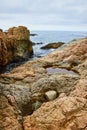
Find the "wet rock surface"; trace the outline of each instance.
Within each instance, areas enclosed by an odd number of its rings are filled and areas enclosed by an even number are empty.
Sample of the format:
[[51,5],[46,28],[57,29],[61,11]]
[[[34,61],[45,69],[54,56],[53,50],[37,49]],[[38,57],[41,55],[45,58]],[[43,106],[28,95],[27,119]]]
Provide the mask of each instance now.
[[[21,124],[23,125],[23,129],[26,130],[83,130],[81,129],[86,130],[87,128],[87,38],[83,38],[83,39],[76,40],[66,45],[42,58],[37,58],[36,60],[28,62],[12,70],[11,72],[2,74],[0,76],[0,90],[5,96],[6,97],[10,97],[7,95],[11,95],[15,100],[14,104],[17,106],[17,110],[20,110],[22,117],[24,117],[24,121],[22,120]],[[52,73],[48,73],[48,71],[50,67],[52,72],[53,71],[55,67],[58,71],[57,70],[53,72]],[[16,121],[18,121],[18,118],[16,118]],[[61,70],[59,73],[59,68]],[[18,116],[20,115],[18,112]],[[3,114],[3,118],[5,117]],[[52,99],[52,101],[49,100]]]
[[55,49],[63,45],[65,43],[63,42],[53,42],[55,43],[50,43],[46,45],[41,47],[41,49]]

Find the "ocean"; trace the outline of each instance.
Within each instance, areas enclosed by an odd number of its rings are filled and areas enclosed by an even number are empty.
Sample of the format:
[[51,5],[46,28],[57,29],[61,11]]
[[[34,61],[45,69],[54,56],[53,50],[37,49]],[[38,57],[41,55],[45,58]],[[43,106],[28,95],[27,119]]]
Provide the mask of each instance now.
[[31,34],[38,34],[34,36],[32,36],[30,37],[31,41],[37,43],[43,43],[41,44],[35,44],[37,45],[33,46],[34,52],[34,58],[39,57],[40,57],[44,56],[52,51],[54,51],[54,49],[45,50],[41,49],[40,48],[45,45],[49,43],[56,42],[61,42],[59,41],[63,42],[67,43],[66,44],[71,41],[71,40],[80,38],[87,37],[87,32],[85,31],[86,32],[82,31],[31,31]]

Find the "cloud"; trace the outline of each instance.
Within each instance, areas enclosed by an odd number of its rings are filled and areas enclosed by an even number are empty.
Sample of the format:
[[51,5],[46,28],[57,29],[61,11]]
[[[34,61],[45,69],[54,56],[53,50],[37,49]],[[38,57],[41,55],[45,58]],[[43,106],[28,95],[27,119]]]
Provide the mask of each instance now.
[[82,28],[84,25],[86,30],[87,28],[87,1],[85,0],[67,0],[63,1],[57,0],[50,1],[52,0],[31,0],[33,1],[27,0],[3,0],[0,5],[0,24],[3,28],[4,27],[23,24],[24,25],[30,25],[31,28],[41,25],[41,27],[45,26],[49,28],[49,24],[51,29],[51,25],[52,27],[52,28],[57,26],[57,27],[61,26],[70,28],[70,26],[75,26],[73,27],[79,26],[82,30]]

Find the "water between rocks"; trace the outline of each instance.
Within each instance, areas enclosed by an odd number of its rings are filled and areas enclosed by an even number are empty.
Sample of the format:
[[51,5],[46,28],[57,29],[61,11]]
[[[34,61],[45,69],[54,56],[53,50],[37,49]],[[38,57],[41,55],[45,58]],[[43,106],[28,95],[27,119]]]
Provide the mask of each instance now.
[[48,74],[50,74],[60,73],[65,74],[70,74],[78,76],[78,74],[71,70],[69,70],[62,68],[54,68],[50,67],[46,69]]

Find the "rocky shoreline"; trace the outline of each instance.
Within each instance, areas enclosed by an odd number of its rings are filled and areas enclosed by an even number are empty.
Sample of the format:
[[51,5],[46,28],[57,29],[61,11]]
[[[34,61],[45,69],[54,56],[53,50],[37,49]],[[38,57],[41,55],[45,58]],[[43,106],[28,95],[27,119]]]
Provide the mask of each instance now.
[[[1,101],[0,108],[0,130],[55,130],[87,130],[87,38],[82,38],[71,42],[70,44],[64,45],[59,49],[56,50],[42,58],[37,58],[36,60],[30,61],[22,65],[17,67],[10,72],[9,73],[5,73],[0,75],[0,103]],[[54,73],[53,69],[57,69]],[[50,68],[50,72],[49,74],[49,70]],[[61,69],[61,71],[58,70]]]
[[8,63],[12,62],[16,62],[20,61],[19,62],[23,61],[27,59],[33,55],[33,51],[32,42],[30,40],[30,31],[24,26],[17,26],[19,27],[15,27],[9,28],[7,32],[3,32],[2,28],[1,30],[0,28],[0,66],[2,66],[2,67],[7,65]]

